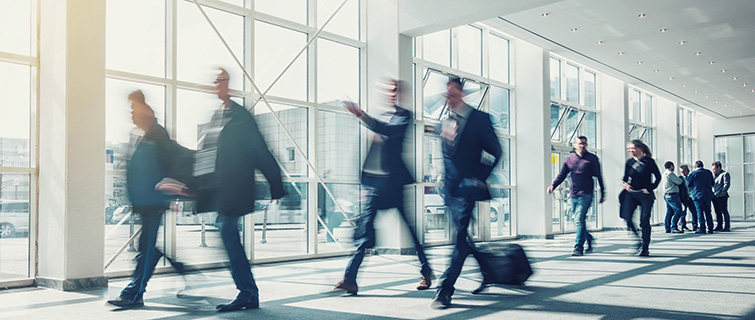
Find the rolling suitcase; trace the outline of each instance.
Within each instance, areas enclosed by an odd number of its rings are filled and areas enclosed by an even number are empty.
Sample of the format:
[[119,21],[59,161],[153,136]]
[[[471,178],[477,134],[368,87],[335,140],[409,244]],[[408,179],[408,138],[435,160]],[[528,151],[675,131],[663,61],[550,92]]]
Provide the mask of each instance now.
[[480,265],[480,269],[483,276],[483,281],[480,287],[471,292],[475,294],[482,292],[486,287],[492,284],[514,285],[524,287],[524,283],[533,273],[531,266],[522,247],[516,244],[507,244],[501,247],[478,247],[474,255]]

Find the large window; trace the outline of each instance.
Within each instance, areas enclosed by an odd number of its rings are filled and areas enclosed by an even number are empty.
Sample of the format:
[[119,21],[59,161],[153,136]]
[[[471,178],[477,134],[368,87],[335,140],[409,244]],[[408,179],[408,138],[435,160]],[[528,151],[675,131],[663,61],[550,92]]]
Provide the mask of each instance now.
[[[350,221],[359,211],[358,193],[361,141],[359,121],[340,107],[340,101],[346,99],[363,102],[362,63],[365,57],[361,1],[350,1],[337,12],[342,0],[293,0],[271,1],[231,0],[203,2],[202,8],[257,86],[264,92],[272,110],[263,101],[194,3],[186,0],[109,0],[106,15],[106,103],[106,258],[108,274],[120,274],[133,268],[135,252],[129,245],[119,256],[115,253],[139,227],[139,217],[133,215],[126,193],[125,169],[131,144],[139,137],[131,121],[128,93],[139,88],[171,136],[186,148],[195,149],[212,115],[222,103],[213,92],[213,83],[218,67],[226,68],[231,75],[230,86],[233,100],[251,110],[271,151],[281,166],[286,194],[279,204],[270,204],[267,183],[262,175],[258,176],[258,199],[253,215],[248,215],[239,225],[244,245],[253,260],[265,260],[335,251],[346,252],[351,248]],[[193,214],[193,202],[175,202],[167,213],[158,243],[166,247],[166,253],[191,264],[202,266],[218,265],[226,259],[217,230],[217,213]],[[317,182],[316,173],[325,179],[339,207]],[[333,18],[310,46],[305,48],[307,43],[332,15]],[[317,166],[315,171],[310,169],[307,159]],[[129,17],[140,16],[139,24]]]
[[36,101],[38,62],[36,55],[36,1],[28,0],[0,1],[0,30],[6,31],[0,38],[0,94],[3,98],[0,109],[0,286],[6,281],[22,280],[33,277],[34,247],[29,235],[34,233],[33,226],[36,220],[35,199],[36,168],[35,141],[37,105]]
[[693,127],[694,117],[694,112],[688,108],[678,107],[679,139],[679,161],[684,164],[691,164],[695,161],[694,150],[696,143]]
[[452,221],[444,204],[442,189],[443,178],[442,143],[434,130],[448,114],[446,99],[447,83],[450,77],[461,77],[463,86],[463,100],[472,107],[489,113],[503,149],[503,154],[500,164],[494,171],[489,180],[493,197],[491,201],[479,203],[474,213],[479,223],[470,226],[470,234],[476,239],[492,239],[511,236],[516,233],[512,226],[512,194],[515,189],[511,179],[513,143],[511,128],[511,97],[509,49],[509,40],[484,26],[466,25],[418,37],[415,42],[415,85],[418,125],[417,131],[425,133],[419,136],[422,157],[421,167],[423,179],[422,188],[422,217],[420,225],[427,243],[448,243],[451,239]]
[[745,134],[741,135],[721,136],[715,137],[715,159],[723,164],[722,169],[729,172],[731,177],[731,186],[729,190],[729,210],[732,219],[742,219],[751,220],[755,218],[755,134]]
[[629,95],[631,108],[630,113],[629,138],[632,139],[642,140],[646,144],[653,150],[654,146],[654,121],[653,117],[654,111],[654,97],[646,92],[630,87],[630,91]]

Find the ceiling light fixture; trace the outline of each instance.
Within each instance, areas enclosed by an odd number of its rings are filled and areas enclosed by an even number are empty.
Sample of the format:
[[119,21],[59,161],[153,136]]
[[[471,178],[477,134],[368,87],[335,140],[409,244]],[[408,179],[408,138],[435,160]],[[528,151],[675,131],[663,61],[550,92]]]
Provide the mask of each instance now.
[[604,41],[600,40],[596,42],[598,45],[603,44]]
[[646,15],[645,13],[642,13],[638,15],[639,18],[643,18],[647,16]]
[[737,80],[738,79],[735,75],[732,79],[733,80]]
[[743,115],[743,113],[741,112],[738,114]]
[[717,100],[714,100],[715,103],[719,103],[719,100],[715,99]]
[[709,61],[708,63],[711,65],[715,63],[715,61]]
[[696,89],[695,88],[694,93],[698,93],[698,90]]
[[620,51],[619,53],[618,51],[618,55],[623,55],[626,53],[624,51]]
[[687,41],[683,40],[682,40],[678,43],[681,45],[683,45],[687,43]]
[[571,28],[570,30],[571,32],[575,32],[579,29],[575,28]]
[[701,52],[699,51],[694,53],[696,54],[694,55],[698,56],[701,55]]
[[752,89],[751,92],[754,93],[755,93],[755,89]]
[[674,77],[669,77],[669,80],[674,80]]
[[687,86],[687,85],[686,83],[681,86],[685,87]]
[[638,61],[637,64],[640,65],[644,62],[641,61]]
[[707,95],[705,97],[706,99],[710,97],[711,96]]
[[546,12],[541,14],[542,17],[546,17],[550,15],[550,12]]
[[654,69],[653,71],[654,73],[658,73],[660,71],[658,69]]
[[722,69],[721,72],[722,73],[726,73],[727,70],[726,69]]
[[742,86],[745,87],[748,85],[745,83],[743,83]]
[[661,30],[660,28],[660,32],[666,32],[669,30],[666,28],[662,28]]

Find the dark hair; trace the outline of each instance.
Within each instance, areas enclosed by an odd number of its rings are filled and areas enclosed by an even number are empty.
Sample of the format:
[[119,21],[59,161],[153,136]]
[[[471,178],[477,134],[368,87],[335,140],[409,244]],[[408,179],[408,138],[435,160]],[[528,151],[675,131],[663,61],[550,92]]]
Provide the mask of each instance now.
[[582,135],[580,136],[579,137],[578,135],[577,140],[585,140],[587,142],[588,140],[586,136]]
[[720,161],[717,161],[713,162],[712,166],[717,168],[721,168],[722,167],[722,163]]
[[680,166],[680,170],[686,169],[689,170],[689,166],[685,164],[684,164]]
[[649,147],[642,141],[637,139],[633,140],[631,140],[630,143],[634,145],[637,148],[641,149],[644,154],[652,158],[652,152],[651,152]]
[[665,169],[669,169],[674,166],[674,163],[671,161],[666,161],[664,165]]
[[699,160],[695,162],[695,167],[698,168],[704,168],[704,165],[702,161]]
[[456,86],[459,91],[463,90],[463,87],[461,78],[455,76],[451,76],[450,78],[449,76],[449,82],[448,80],[447,85],[452,85],[452,84]]

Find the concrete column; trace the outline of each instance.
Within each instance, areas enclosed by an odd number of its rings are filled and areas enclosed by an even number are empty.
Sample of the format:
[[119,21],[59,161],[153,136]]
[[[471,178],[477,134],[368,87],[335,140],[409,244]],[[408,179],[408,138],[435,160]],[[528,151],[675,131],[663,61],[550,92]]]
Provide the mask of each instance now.
[[[367,21],[366,36],[368,45],[366,50],[368,59],[366,80],[367,111],[371,114],[378,114],[386,110],[385,100],[381,93],[376,91],[375,84],[388,78],[404,80],[406,90],[400,105],[411,110],[412,60],[412,38],[399,35],[398,26],[398,0],[386,0],[384,1],[363,1],[367,6]],[[415,252],[412,239],[396,209],[380,211],[375,221],[376,235],[376,252],[411,254]],[[405,190],[405,209],[410,221],[416,221],[415,206],[413,200],[416,194],[414,185],[409,185]],[[407,137],[404,157],[410,171],[414,172],[413,132],[413,128],[407,133]]]
[[627,226],[619,216],[619,209],[618,194],[622,190],[618,182],[623,176],[624,165],[627,158],[625,150],[625,145],[628,140],[628,128],[629,124],[628,109],[629,104],[626,84],[618,79],[602,74],[599,80],[599,86],[601,130],[599,142],[602,150],[600,159],[602,166],[603,175],[606,192],[606,201],[601,206],[599,212],[601,213],[599,223],[604,228],[621,228]]
[[516,208],[511,211],[517,213],[517,233],[520,238],[544,238],[552,232],[552,197],[545,191],[551,182],[550,155],[551,151],[550,132],[550,123],[549,54],[541,48],[519,40],[515,45],[515,66],[517,71],[514,78],[516,87],[514,98],[516,109],[515,117],[516,131],[516,149],[515,153],[517,166],[516,193]]
[[104,275],[104,201],[105,97],[105,1],[69,0],[42,0],[40,4],[41,16],[40,20],[39,165],[39,215],[37,285],[63,290],[73,290],[107,286],[107,279]]

